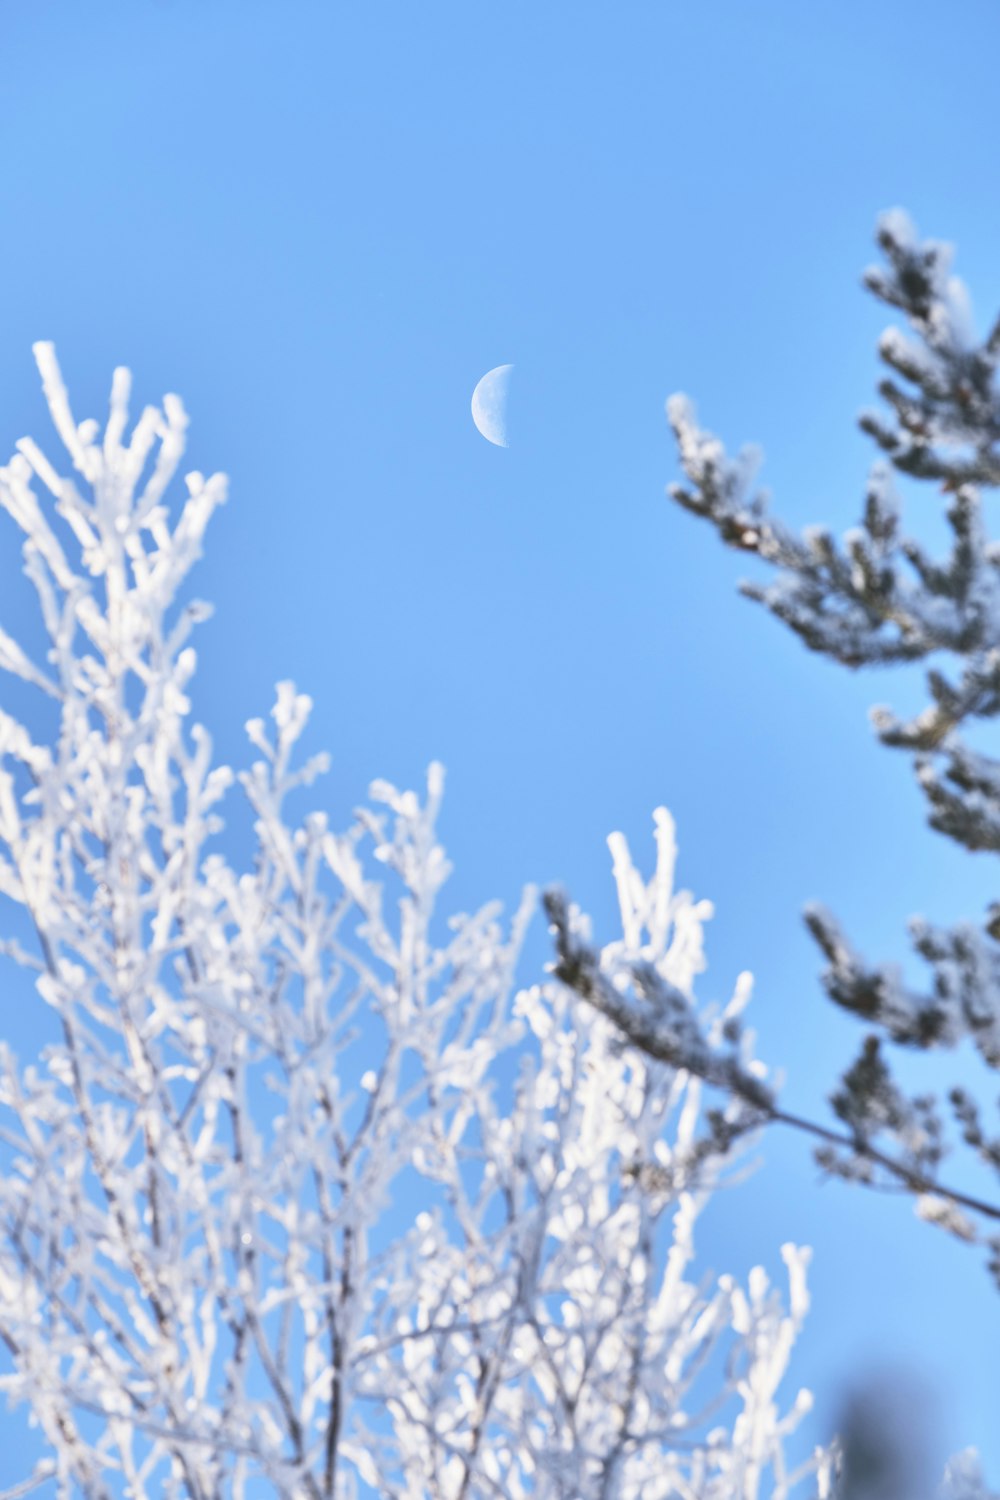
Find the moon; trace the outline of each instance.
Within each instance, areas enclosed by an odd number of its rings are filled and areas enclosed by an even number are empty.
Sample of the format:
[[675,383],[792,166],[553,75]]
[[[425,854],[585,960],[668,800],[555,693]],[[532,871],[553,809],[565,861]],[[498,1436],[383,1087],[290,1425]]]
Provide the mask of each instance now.
[[506,409],[509,380],[513,365],[505,364],[491,370],[480,379],[472,395],[471,410],[473,421],[479,431],[489,442],[504,448],[508,447],[506,432]]

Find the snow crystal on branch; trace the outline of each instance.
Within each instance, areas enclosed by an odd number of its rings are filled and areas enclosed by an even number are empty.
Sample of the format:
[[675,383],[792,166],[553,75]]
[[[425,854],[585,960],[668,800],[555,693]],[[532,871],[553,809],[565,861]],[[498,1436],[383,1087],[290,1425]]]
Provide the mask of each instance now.
[[[735,1154],[735,1137],[699,1128],[699,1083],[678,1061],[636,1062],[610,1026],[554,979],[515,993],[515,969],[534,899],[530,889],[509,923],[496,904],[440,920],[449,864],[437,833],[444,772],[432,765],[422,795],[378,781],[347,831],[333,832],[321,810],[290,820],[288,799],[326,770],[326,756],[299,757],[312,702],[282,681],[269,718],[246,724],[254,760],[238,777],[214,761],[210,735],[192,719],[193,630],[208,608],[178,599],[226,482],[190,473],[178,508],[168,493],[183,454],[186,417],[176,396],[143,411],[128,436],[129,375],[115,372],[107,427],[76,421],[50,344],[35,350],[70,476],[28,439],[0,475],[0,502],[18,525],[51,648],[40,665],[0,633],[0,664],[58,704],[59,731],[48,745],[0,712],[0,893],[21,907],[37,941],[0,943],[2,957],[25,966],[59,1023],[59,1040],[28,1066],[0,1048],[0,1334],[10,1359],[0,1387],[41,1426],[61,1495],[202,1500],[267,1492],[293,1500],[334,1500],[368,1488],[385,1497],[642,1497],[755,1495],[766,1473],[778,1498],[816,1469],[828,1490],[829,1455],[788,1470],[784,1443],[808,1403],[779,1391],[806,1306],[805,1253],[786,1247],[788,1299],[757,1270],[745,1289],[727,1277],[709,1286],[693,1270],[696,1215]],[[672,890],[673,824],[657,814],[658,874],[645,886],[620,839],[613,844],[624,936],[594,963],[602,981],[678,1030],[686,1026],[708,907]],[[743,980],[727,1013],[683,1035],[764,1091],[737,1017],[749,994]],[[247,869],[232,866],[218,837],[235,783],[254,823],[255,848]]]

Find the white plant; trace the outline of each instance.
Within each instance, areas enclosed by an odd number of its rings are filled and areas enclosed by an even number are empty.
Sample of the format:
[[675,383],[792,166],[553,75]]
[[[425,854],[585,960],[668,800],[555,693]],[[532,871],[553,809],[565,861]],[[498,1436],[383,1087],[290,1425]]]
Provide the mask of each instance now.
[[[41,1428],[50,1454],[12,1495],[52,1479],[64,1496],[289,1497],[621,1497],[747,1500],[789,1492],[782,1444],[809,1401],[780,1402],[778,1389],[807,1307],[806,1251],[785,1245],[789,1304],[758,1269],[748,1282],[692,1280],[695,1218],[734,1158],[723,1129],[699,1130],[699,1079],[620,1045],[614,1026],[555,978],[515,995],[514,967],[533,902],[530,891],[506,930],[495,906],[444,920],[437,901],[449,868],[434,831],[444,777],[432,766],[424,800],[380,782],[346,834],[333,833],[320,812],[289,822],[285,804],[326,762],[293,758],[311,703],[283,682],[271,718],[246,726],[259,757],[238,779],[255,821],[256,857],[241,874],[226,857],[219,807],[234,779],[188,712],[195,656],[187,637],[207,606],[175,602],[226,482],[192,473],[176,520],[164,499],[183,452],[186,417],[178,397],[143,412],[127,440],[128,371],[115,371],[108,426],[74,421],[51,345],[35,346],[50,411],[74,472],[67,478],[27,439],[0,476],[0,502],[24,533],[24,567],[38,594],[49,650],[40,662],[0,631],[0,665],[51,700],[58,723],[50,738],[0,712],[0,886],[11,921],[5,959],[30,971],[59,1035],[29,1066],[0,1053],[0,1335],[9,1357],[2,1388]],[[690,1001],[708,907],[672,890],[672,826],[658,814],[658,870],[645,886],[620,840],[613,847],[625,932],[599,959],[609,985],[640,964]],[[746,980],[708,1029],[720,1040],[749,996]],[[739,1067],[761,1077],[743,1032]],[[566,929],[587,936],[579,914],[563,912]],[[829,1490],[829,1459],[808,1463]]]

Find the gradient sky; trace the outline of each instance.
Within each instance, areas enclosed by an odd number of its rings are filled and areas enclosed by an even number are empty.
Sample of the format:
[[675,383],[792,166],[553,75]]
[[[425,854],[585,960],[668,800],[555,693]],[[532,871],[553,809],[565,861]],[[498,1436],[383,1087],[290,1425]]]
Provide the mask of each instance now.
[[[864,711],[874,701],[913,702],[913,681],[852,677],[817,659],[734,589],[743,564],[663,496],[676,469],[663,398],[683,388],[727,442],[761,441],[777,508],[791,521],[853,525],[871,452],[854,416],[871,399],[883,313],[858,287],[878,210],[903,204],[926,233],[953,240],[982,321],[1000,307],[1000,218],[995,75],[1000,19],[994,0],[963,0],[948,13],[929,0],[590,3],[273,0],[8,0],[0,7],[0,451],[29,431],[55,453],[29,349],[33,339],[55,339],[78,417],[103,414],[113,366],[134,368],[137,403],[178,390],[193,419],[187,466],[230,473],[232,500],[213,524],[195,587],[218,611],[201,633],[196,708],[225,759],[246,760],[242,722],[269,707],[273,682],[290,675],[317,700],[309,746],[334,753],[321,796],[342,821],[376,774],[414,786],[433,757],[449,768],[443,835],[456,866],[451,898],[458,909],[556,878],[591,912],[602,938],[616,930],[605,834],[619,828],[648,863],[654,806],[665,801],[679,822],[682,883],[717,902],[701,996],[724,996],[740,968],[754,970],[761,1055],[788,1072],[787,1105],[815,1114],[860,1037],[823,999],[799,909],[821,897],[872,957],[906,957],[905,918],[974,915],[996,891],[995,870],[929,833],[907,763],[875,744]],[[816,1437],[829,1432],[844,1380],[879,1357],[924,1375],[940,1412],[940,1451],[978,1443],[1000,1485],[1000,1305],[977,1254],[914,1222],[908,1203],[819,1182],[804,1142],[771,1134],[756,1178],[712,1206],[700,1231],[704,1265],[741,1274],[759,1260],[778,1273],[782,1240],[812,1243],[814,1307],[793,1372],[817,1391]],[[489,446],[471,425],[468,400],[480,375],[512,361],[509,450]],[[15,535],[0,527],[0,621],[16,633],[28,615]],[[0,1453],[0,1481],[24,1473],[15,1453]],[[949,1083],[947,1058],[918,1076]],[[30,1026],[3,1023],[24,1050]]]

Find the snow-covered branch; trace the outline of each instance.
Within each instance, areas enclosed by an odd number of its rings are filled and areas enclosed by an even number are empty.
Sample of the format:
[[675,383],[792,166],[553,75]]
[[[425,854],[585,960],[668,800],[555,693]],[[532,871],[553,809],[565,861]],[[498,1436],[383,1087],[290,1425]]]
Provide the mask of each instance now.
[[[693,1231],[700,1208],[736,1156],[736,1136],[699,1125],[700,1083],[673,1058],[640,1058],[557,978],[518,993],[514,972],[533,895],[505,925],[497,907],[449,915],[440,902],[449,867],[435,831],[444,775],[432,766],[423,796],[378,782],[346,833],[288,809],[325,767],[325,757],[297,758],[310,700],[282,682],[269,720],[246,725],[255,758],[239,776],[215,762],[207,730],[191,721],[192,631],[208,607],[178,600],[226,481],[191,473],[176,516],[167,489],[182,457],[186,419],[178,397],[143,412],[128,437],[128,372],[116,371],[107,426],[75,421],[51,346],[35,349],[69,475],[27,439],[0,476],[0,502],[23,532],[25,569],[37,592],[49,647],[38,660],[0,632],[0,667],[38,689],[59,723],[46,735],[43,716],[0,714],[0,891],[23,919],[1,949],[55,1015],[59,1038],[27,1064],[0,1049],[0,1335],[8,1355],[0,1385],[40,1426],[53,1457],[19,1491],[52,1475],[62,1496],[217,1499],[267,1492],[297,1500],[325,1497],[696,1497],[705,1500],[783,1496],[806,1474],[786,1468],[784,1442],[809,1402],[779,1392],[806,1309],[806,1251],[785,1246],[786,1295],[755,1270],[746,1287],[695,1273]],[[659,892],[647,911],[625,850],[617,849],[624,934],[599,960],[600,984],[632,972],[653,1004],[677,1008],[699,966],[702,907]],[[227,858],[221,811],[241,793],[256,835],[249,869]],[[767,1088],[743,1038],[731,1074]],[[709,1037],[733,1035],[746,987]],[[805,1466],[828,1492],[832,1460],[822,1454]]]
[[[911,753],[932,826],[972,851],[1000,851],[1000,759],[987,739],[1000,713],[1000,542],[989,537],[982,490],[1000,485],[1000,320],[984,338],[976,335],[968,293],[951,272],[951,247],[919,238],[906,215],[896,209],[879,218],[877,237],[885,263],[866,272],[865,285],[887,306],[904,314],[910,333],[891,326],[880,340],[879,353],[892,373],[879,387],[889,415],[865,413],[860,423],[886,455],[872,467],[861,521],[838,542],[826,527],[811,526],[798,536],[772,515],[767,497],[752,486],[759,454],[729,459],[720,441],[700,427],[690,401],[675,395],[666,404],[686,479],[669,490],[682,506],[712,521],[724,543],[754,552],[773,572],[742,587],[794,630],[810,648],[853,668],[934,657],[927,670],[928,705],[908,720],[877,706],[871,716],[882,743]],[[806,918],[829,963],[823,980],[830,998],[907,1048],[937,1048],[971,1040],[989,1070],[1000,1068],[1000,903],[989,908],[982,923],[963,922],[944,930],[916,917],[910,927],[915,949],[933,971],[926,994],[906,985],[895,965],[869,965],[857,954],[824,908],[813,904]],[[882,1181],[865,1155],[878,1133],[888,1131],[901,1152],[894,1159],[923,1216],[971,1239],[969,1222],[956,1211],[963,1195],[943,1193],[953,1207],[943,1210],[935,1172],[945,1149],[939,1108],[931,1098],[904,1099],[872,1037],[834,1095],[834,1107],[864,1149],[846,1153],[822,1148],[824,1166],[863,1181]],[[938,558],[904,530],[894,471],[909,480],[932,481],[943,491],[951,546]],[[948,1097],[963,1139],[996,1182],[1000,1159],[999,1133],[983,1128],[980,1108],[963,1088]],[[993,1269],[1000,1263],[1000,1242],[992,1241]]]

